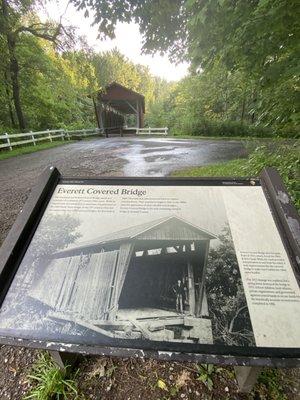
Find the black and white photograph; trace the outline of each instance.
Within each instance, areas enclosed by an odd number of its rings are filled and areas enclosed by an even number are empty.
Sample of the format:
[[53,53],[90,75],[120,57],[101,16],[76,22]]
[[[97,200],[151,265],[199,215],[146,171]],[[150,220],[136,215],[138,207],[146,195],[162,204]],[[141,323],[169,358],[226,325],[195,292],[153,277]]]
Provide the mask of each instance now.
[[[214,188],[207,188],[197,193],[198,210],[196,222],[191,216],[191,205],[169,196],[161,203],[158,197],[150,196],[150,202],[120,199],[121,203],[108,203],[108,195],[101,195],[98,206],[90,204],[90,210],[81,209],[73,195],[84,194],[74,189],[70,200],[66,200],[66,193],[61,187],[53,197],[29,247],[1,310],[1,331],[9,329],[33,332],[40,337],[53,332],[63,341],[64,335],[84,336],[85,340],[99,338],[143,339],[155,341],[246,346],[255,345],[250,318],[232,238],[222,198],[214,195]],[[69,210],[62,210],[59,198],[63,199]],[[111,196],[118,196],[116,190]],[[97,191],[93,190],[93,199]]]

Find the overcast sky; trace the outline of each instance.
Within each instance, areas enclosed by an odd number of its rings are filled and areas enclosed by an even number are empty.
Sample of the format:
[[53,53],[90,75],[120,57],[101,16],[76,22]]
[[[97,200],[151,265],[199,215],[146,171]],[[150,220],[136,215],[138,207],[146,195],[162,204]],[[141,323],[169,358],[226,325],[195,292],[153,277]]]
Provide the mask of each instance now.
[[110,50],[116,47],[133,62],[143,64],[149,66],[151,74],[159,76],[168,80],[178,80],[185,76],[187,72],[188,64],[184,63],[177,65],[171,64],[167,57],[157,54],[154,56],[141,54],[142,40],[138,25],[134,24],[118,24],[116,31],[116,39],[112,40],[108,39],[104,41],[97,39],[97,27],[91,27],[92,18],[85,18],[82,11],[77,11],[70,3],[67,7],[68,0],[62,0],[58,1],[52,0],[46,4],[46,9],[39,12],[40,16],[43,20],[48,18],[59,21],[61,15],[64,14],[63,19],[64,24],[77,26],[79,34],[85,36],[89,45],[93,47],[96,51],[103,51]]

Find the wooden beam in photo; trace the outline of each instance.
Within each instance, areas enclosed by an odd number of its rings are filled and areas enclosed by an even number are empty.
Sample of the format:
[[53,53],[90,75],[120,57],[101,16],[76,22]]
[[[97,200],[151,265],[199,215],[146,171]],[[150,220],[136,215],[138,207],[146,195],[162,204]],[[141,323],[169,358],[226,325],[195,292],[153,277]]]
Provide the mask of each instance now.
[[198,300],[196,306],[196,316],[199,317],[202,315],[202,306],[204,294],[205,286],[205,279],[207,267],[207,260],[209,248],[209,241],[207,241],[205,248],[205,256],[203,264],[201,276],[200,283],[198,290],[199,291]]
[[109,314],[108,319],[114,319],[118,310],[118,304],[121,293],[130,262],[133,253],[134,247],[134,242],[128,242],[126,243],[122,243],[120,246],[115,273],[113,285],[113,289],[111,299],[111,311]]
[[195,291],[195,286],[194,273],[193,266],[189,260],[187,264],[188,276],[188,298],[189,302],[190,314],[194,316],[196,311]]

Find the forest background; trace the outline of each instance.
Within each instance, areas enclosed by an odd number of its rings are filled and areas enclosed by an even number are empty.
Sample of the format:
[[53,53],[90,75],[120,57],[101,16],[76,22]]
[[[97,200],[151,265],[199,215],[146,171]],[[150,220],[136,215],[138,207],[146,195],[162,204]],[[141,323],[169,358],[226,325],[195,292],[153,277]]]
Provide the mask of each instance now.
[[85,1],[73,1],[75,6],[85,10],[86,14],[93,13],[101,37],[113,37],[116,22],[138,22],[144,41],[143,51],[149,53],[159,51],[166,53],[175,63],[186,59],[190,64],[189,74],[179,82],[169,82],[151,74],[148,67],[132,62],[116,49],[105,52],[97,52],[88,46],[84,38],[77,36],[75,28],[51,21],[41,22],[37,12],[42,3],[32,0],[2,0],[0,10],[0,132],[11,132],[63,128],[87,128],[96,126],[92,98],[96,91],[115,81],[144,95],[146,100],[146,124],[155,127],[169,126],[171,133],[178,135],[288,137],[297,137],[299,122],[299,70],[297,53],[299,48],[299,9],[295,0],[254,0],[248,1],[210,0],[203,2],[195,0],[163,0],[152,2],[120,1],[99,0],[89,2],[89,8]]

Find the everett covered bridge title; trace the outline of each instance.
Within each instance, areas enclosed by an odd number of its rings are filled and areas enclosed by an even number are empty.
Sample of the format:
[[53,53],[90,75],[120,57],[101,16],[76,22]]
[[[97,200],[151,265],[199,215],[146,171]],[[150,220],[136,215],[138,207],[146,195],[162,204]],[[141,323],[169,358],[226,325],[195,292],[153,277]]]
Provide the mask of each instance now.
[[67,189],[63,187],[59,187],[57,193],[59,194],[82,195],[86,194],[97,195],[129,195],[142,196],[146,195],[146,190],[144,189],[130,188],[114,188],[106,189],[93,187],[85,188]]

